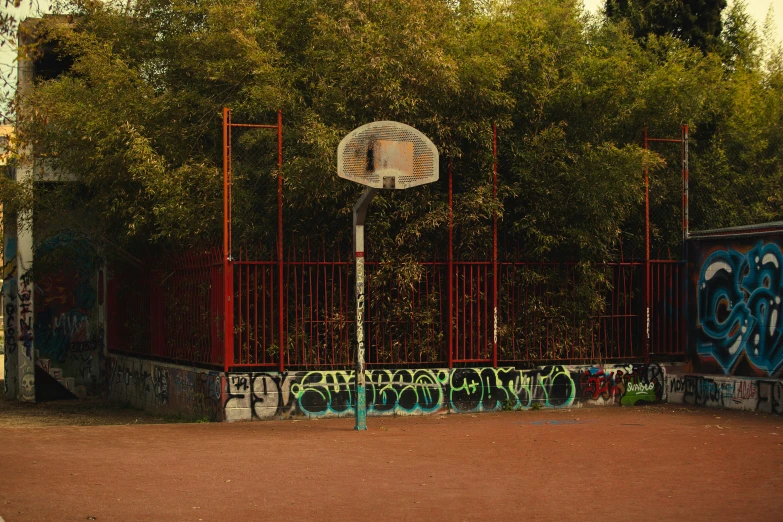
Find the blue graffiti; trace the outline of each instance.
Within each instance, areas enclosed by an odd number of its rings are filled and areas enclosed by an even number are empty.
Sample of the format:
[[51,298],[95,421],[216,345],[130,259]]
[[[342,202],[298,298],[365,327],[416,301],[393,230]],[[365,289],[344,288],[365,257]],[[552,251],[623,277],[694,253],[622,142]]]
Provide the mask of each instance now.
[[731,372],[743,353],[753,366],[772,375],[783,365],[783,326],[781,322],[781,298],[783,294],[783,256],[777,244],[760,242],[745,254],[732,249],[713,252],[703,263],[697,287],[698,324],[697,341],[697,350],[700,355],[713,357],[727,373]]
[[[34,328],[37,348],[42,356],[61,362],[65,361],[72,343],[78,344],[91,341],[90,321],[97,299],[97,293],[92,283],[96,268],[96,251],[92,243],[85,237],[71,231],[64,230],[49,237],[36,246],[35,257],[44,257],[59,251],[63,259],[61,267],[54,275],[65,275],[65,287],[59,284],[46,284],[46,277],[40,280],[36,290],[45,298],[41,300],[42,305],[37,307]],[[50,302],[46,306],[47,298]]]

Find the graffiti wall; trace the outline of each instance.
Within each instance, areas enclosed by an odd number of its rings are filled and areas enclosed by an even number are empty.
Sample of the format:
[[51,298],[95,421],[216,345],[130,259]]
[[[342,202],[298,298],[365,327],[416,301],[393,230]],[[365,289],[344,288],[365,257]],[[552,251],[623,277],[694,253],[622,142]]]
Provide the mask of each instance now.
[[51,235],[36,246],[35,255],[40,268],[36,283],[35,348],[40,358],[50,361],[51,367],[61,369],[63,375],[73,379],[76,385],[83,386],[93,394],[99,390],[99,377],[103,347],[97,319],[97,292],[96,288],[97,270],[95,249],[87,239],[68,231],[61,231]]
[[[665,399],[665,378],[663,369],[656,364],[600,367],[550,366],[529,370],[498,368],[373,370],[366,373],[366,402],[369,415],[419,415],[435,413],[467,413],[529,408],[533,407],[566,408],[593,405],[635,405],[659,402]],[[314,418],[352,416],[356,400],[353,382],[353,371],[311,371],[307,372],[233,373],[227,376],[225,403],[225,419],[231,421],[280,418],[300,415]]]
[[223,420],[224,381],[222,373],[195,369],[134,358],[111,355],[105,359],[106,390],[109,399],[160,414],[182,415],[190,418],[217,421]]
[[783,314],[781,310],[781,299],[783,295],[783,232],[758,238],[701,239],[690,242],[689,264],[691,277],[689,296],[691,318],[689,352],[695,371],[728,375],[776,377],[780,375],[783,367]]
[[17,360],[16,326],[17,308],[16,298],[17,294],[17,279],[16,267],[17,241],[15,235],[15,228],[11,228],[12,222],[8,217],[4,215],[4,226],[6,230],[4,241],[2,286],[4,319],[4,344],[3,348],[4,354],[4,394],[6,398],[16,398],[18,365]]
[[689,405],[770,413],[783,414],[783,382],[779,380],[738,377],[694,375],[682,375],[668,374],[666,378],[666,386],[667,402]]

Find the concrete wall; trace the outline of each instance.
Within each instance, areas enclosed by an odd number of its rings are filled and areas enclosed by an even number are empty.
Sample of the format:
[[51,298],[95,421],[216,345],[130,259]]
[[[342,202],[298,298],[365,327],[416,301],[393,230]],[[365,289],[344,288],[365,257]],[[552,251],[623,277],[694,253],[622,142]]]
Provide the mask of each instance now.
[[[634,405],[665,401],[665,370],[654,364],[598,367],[576,366],[550,366],[529,370],[517,370],[512,368],[418,369],[368,371],[366,384],[368,415],[418,415],[440,413],[465,413],[495,411],[506,409],[529,409],[535,404],[549,408],[569,408],[593,405]],[[306,372],[232,373],[228,375],[225,402],[225,419],[229,421],[269,419],[301,415],[313,418],[352,416],[354,405],[353,371],[312,371]]]
[[[536,404],[543,408],[573,408],[595,406],[636,406],[662,402],[695,406],[783,414],[783,380],[751,377],[671,373],[657,364],[598,366],[547,366],[529,370],[480,368],[376,370],[367,372],[367,403],[369,416],[491,412],[506,409],[529,409]],[[353,371],[334,371],[234,373],[229,374],[110,354],[105,361],[106,388],[109,399],[160,414],[180,415],[196,419],[239,421],[278,419],[299,416],[317,418],[353,416],[354,400]]]
[[[5,243],[9,250],[8,254],[4,254],[4,269],[13,270],[13,279],[6,288],[4,284],[3,298],[6,314],[12,317],[5,320],[5,336],[11,341],[6,341],[6,354],[10,347],[12,352],[5,366],[5,379],[8,385],[6,398],[14,397],[23,402],[35,402],[35,394],[34,308],[35,288],[28,272],[33,265],[33,245],[32,214],[23,214],[11,217],[11,226],[5,229],[5,233],[13,237],[14,244]],[[34,163],[31,146],[20,147],[15,181],[23,183],[33,178]],[[17,92],[22,95],[31,87],[33,79],[33,65],[31,59],[19,59],[18,64]],[[20,48],[33,42],[31,35],[20,27],[19,40]],[[15,379],[8,374],[15,373]],[[22,112],[17,117],[25,117]]]
[[687,375],[669,374],[666,377],[666,388],[667,402],[695,406],[769,413],[783,414],[783,381],[775,379],[755,378],[736,376]]
[[196,419],[202,418],[214,421],[223,420],[224,382],[223,372],[215,372],[111,354],[106,359],[106,391],[109,399],[160,414],[180,415]]
[[2,290],[4,317],[4,363],[3,367],[4,375],[4,389],[5,399],[18,399],[18,368],[17,345],[17,316],[18,312],[17,295],[16,254],[17,247],[16,226],[15,217],[5,213],[3,217],[4,234],[3,239],[4,243],[3,256],[3,283]]

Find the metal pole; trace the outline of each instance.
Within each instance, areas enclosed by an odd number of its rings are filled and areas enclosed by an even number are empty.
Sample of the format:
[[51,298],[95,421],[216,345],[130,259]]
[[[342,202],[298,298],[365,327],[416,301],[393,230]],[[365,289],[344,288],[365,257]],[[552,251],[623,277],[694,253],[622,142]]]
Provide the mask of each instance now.
[[[649,188],[649,169],[645,162],[644,173],[645,213],[645,263],[644,267],[645,276],[644,295],[645,325],[645,333],[643,337],[643,353],[645,358],[645,362],[649,362],[650,327],[651,313],[650,307],[651,295],[650,247],[650,211]],[[645,151],[649,149],[648,142],[648,134],[647,127],[645,124],[643,132],[643,147]]]
[[284,309],[284,283],[283,279],[284,275],[283,256],[283,188],[282,167],[283,163],[282,154],[282,111],[278,109],[277,114],[278,161],[277,186],[278,193],[277,197],[278,213],[278,229],[277,233],[278,237],[277,245],[278,277],[279,282],[278,297],[279,323],[278,322],[279,334],[279,370],[282,374],[284,370],[285,352]]
[[683,167],[683,240],[683,244],[684,246],[689,234],[689,129],[688,125],[683,125],[682,129]]
[[684,220],[683,255],[683,264],[681,290],[683,297],[680,303],[683,303],[681,316],[682,326],[682,343],[681,350],[685,353],[687,358],[689,338],[688,333],[688,276],[688,262],[689,214],[689,126],[684,124],[683,129],[683,202],[684,206],[683,210]]
[[365,294],[364,290],[365,282],[364,257],[365,253],[364,246],[364,226],[368,208],[371,201],[377,192],[375,188],[367,187],[353,208],[353,218],[356,285],[355,297],[356,301],[356,349],[355,390],[356,395],[355,408],[355,415],[356,419],[355,430],[366,430],[366,403],[365,380],[365,343],[364,328]]
[[231,257],[231,133],[231,110],[224,106],[223,113],[223,168],[224,172],[223,201],[223,258],[224,286],[223,290],[224,322],[223,328],[224,332],[224,371],[228,372],[230,366],[234,364],[233,329],[233,268]]
[[453,320],[453,249],[453,175],[452,162],[450,159],[449,164],[449,186],[448,199],[449,211],[448,262],[448,333],[447,337],[448,343],[448,355],[447,357],[449,370],[453,367],[453,331],[454,327]]
[[[493,349],[492,358],[493,367],[497,368],[498,364],[497,342],[498,340],[498,223],[497,212],[493,210],[493,252],[492,256],[493,270],[493,341],[492,345]],[[497,127],[493,121],[493,199],[497,199],[498,180],[497,179]]]

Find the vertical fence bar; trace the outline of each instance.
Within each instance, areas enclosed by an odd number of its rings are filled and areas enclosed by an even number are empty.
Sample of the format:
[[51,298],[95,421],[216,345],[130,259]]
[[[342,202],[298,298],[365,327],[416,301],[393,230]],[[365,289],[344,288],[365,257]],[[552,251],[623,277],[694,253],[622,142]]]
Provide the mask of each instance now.
[[150,328],[150,336],[151,354],[157,356],[173,355],[165,352],[166,314],[164,294],[162,284],[163,275],[161,271],[157,270],[150,270],[149,275],[149,292]]
[[687,320],[689,295],[688,297],[688,263],[689,213],[689,125],[683,125],[683,206],[684,226],[683,249],[682,263],[680,265],[680,274],[681,282],[680,291],[683,298],[680,301],[681,315],[680,352],[687,354],[688,338],[688,327]]
[[278,279],[279,283],[278,296],[279,322],[279,371],[283,373],[285,362],[285,343],[284,320],[284,311],[283,250],[283,191],[282,168],[283,163],[282,150],[282,111],[278,109],[277,114],[278,163],[277,183],[278,229],[278,243],[277,247],[278,267]]
[[223,191],[223,258],[224,284],[223,288],[224,324],[224,371],[228,372],[229,367],[234,364],[233,309],[233,268],[231,260],[231,138],[231,113],[229,108],[223,107],[223,167],[224,173],[223,180],[224,184]]
[[448,240],[448,256],[447,260],[448,264],[448,328],[447,338],[448,346],[448,351],[447,360],[449,369],[453,368],[453,359],[454,341],[453,337],[454,331],[454,325],[453,286],[454,270],[453,263],[453,168],[452,161],[449,159],[449,173],[448,196],[449,213],[448,220],[449,231]]
[[[643,325],[644,329],[643,342],[643,354],[646,362],[649,362],[650,324],[651,279],[650,264],[650,210],[649,187],[649,168],[645,162],[644,174],[645,214],[644,218],[645,224],[645,237],[644,294],[644,310]],[[643,149],[648,151],[648,134],[647,127],[645,124],[643,132]]]
[[[497,212],[493,210],[493,253],[492,257],[493,271],[493,330],[492,353],[492,364],[495,369],[498,365],[497,342],[498,332],[498,252],[498,225]],[[496,123],[493,122],[493,199],[497,199],[498,180],[497,179],[497,130]]]
[[683,259],[685,258],[686,248],[686,242],[688,237],[689,225],[689,206],[688,202],[689,194],[689,178],[688,151],[688,125],[683,125],[682,128],[682,212],[682,223]]

